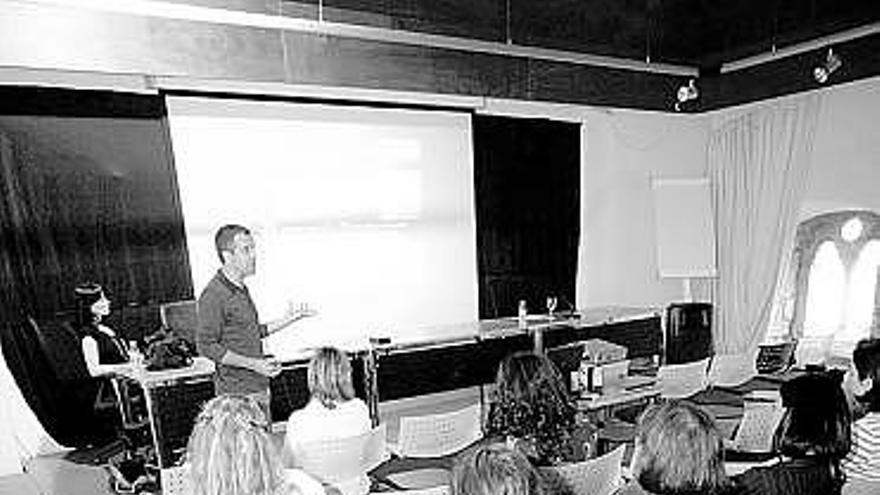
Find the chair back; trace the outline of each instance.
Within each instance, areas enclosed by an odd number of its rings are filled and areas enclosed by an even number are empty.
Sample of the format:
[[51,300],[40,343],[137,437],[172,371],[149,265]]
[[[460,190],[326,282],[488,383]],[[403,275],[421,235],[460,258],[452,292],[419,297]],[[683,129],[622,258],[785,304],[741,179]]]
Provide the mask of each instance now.
[[189,464],[184,464],[161,469],[159,474],[161,487],[163,495],[190,495],[192,491],[190,479]]
[[661,397],[674,399],[688,397],[708,387],[708,373],[709,357],[701,360],[688,363],[667,365],[661,366],[658,371],[658,380],[661,390]]
[[185,339],[191,343],[195,343],[195,334],[198,323],[197,306],[197,301],[193,300],[185,300],[174,302],[164,303],[160,305],[160,319],[163,327],[170,329],[177,335]]
[[757,373],[768,374],[787,371],[795,360],[795,350],[797,346],[797,340],[790,340],[779,343],[760,345],[756,362]]
[[830,355],[834,340],[834,333],[828,334],[830,335],[814,337],[801,336],[798,341],[794,352],[796,364],[800,367],[804,367],[811,364],[824,364]]
[[880,480],[865,480],[849,477],[842,487],[841,495],[875,495],[880,493]]
[[621,445],[612,451],[600,457],[579,462],[541,469],[551,481],[562,485],[557,491],[574,495],[612,495],[621,485],[621,468],[625,449],[625,445]]
[[576,342],[546,349],[545,354],[556,367],[560,373],[563,380],[567,380],[570,392],[577,392],[580,386],[577,376],[582,362],[585,348],[584,342]]
[[63,383],[68,383],[72,380],[87,380],[91,379],[83,354],[80,337],[68,322],[50,321],[44,321],[38,322],[29,316],[28,324],[39,346],[39,351],[47,360],[55,377]]
[[712,358],[708,373],[708,380],[710,385],[720,387],[735,387],[743,384],[747,382],[757,374],[756,366],[758,349],[751,352],[740,354],[736,354],[716,355]]
[[322,482],[335,486],[346,495],[363,494],[369,490],[369,483],[365,475],[389,458],[385,444],[386,426],[382,424],[366,432],[355,436],[331,439],[322,439],[300,444],[293,453],[295,465]]
[[429,457],[440,457],[453,454],[462,450],[482,438],[481,422],[482,408],[478,403],[452,412],[419,416],[401,417],[397,448],[399,454],[404,457],[422,458]]

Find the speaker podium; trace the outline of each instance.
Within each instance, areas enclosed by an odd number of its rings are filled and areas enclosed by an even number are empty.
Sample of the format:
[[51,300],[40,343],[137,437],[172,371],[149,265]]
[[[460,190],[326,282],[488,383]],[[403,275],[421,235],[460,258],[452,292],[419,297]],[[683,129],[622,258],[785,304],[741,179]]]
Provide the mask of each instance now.
[[712,305],[708,303],[673,303],[667,308],[666,317],[665,342],[665,364],[678,364],[701,360],[713,354],[712,322]]

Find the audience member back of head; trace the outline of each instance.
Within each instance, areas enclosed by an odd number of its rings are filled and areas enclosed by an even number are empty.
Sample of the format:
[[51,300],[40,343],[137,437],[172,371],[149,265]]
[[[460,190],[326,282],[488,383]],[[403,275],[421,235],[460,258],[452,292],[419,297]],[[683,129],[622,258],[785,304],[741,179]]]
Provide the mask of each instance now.
[[848,482],[857,481],[876,483],[876,493],[880,493],[880,385],[877,380],[880,375],[880,339],[867,339],[859,342],[853,352],[852,364],[844,382],[844,389],[852,398],[859,416],[852,425],[852,449],[842,463],[842,467]]
[[307,372],[307,380],[310,393],[310,400],[305,407],[292,413],[287,422],[286,435],[286,446],[294,456],[302,444],[326,439],[352,437],[368,431],[372,427],[368,408],[362,400],[355,397],[352,381],[352,373],[349,357],[344,351],[330,347],[319,348],[310,361]]
[[544,495],[546,491],[543,482],[535,469],[522,453],[504,443],[493,443],[491,444],[482,444],[467,450],[456,459],[453,468],[451,487],[451,495]]
[[840,493],[844,478],[839,463],[850,449],[850,412],[841,386],[841,375],[834,372],[815,372],[794,379],[783,384],[781,392],[785,413],[774,435],[773,444],[774,450],[779,456],[778,462],[770,466],[753,468],[738,476],[737,480],[745,493],[767,495],[832,495]]
[[623,487],[618,493],[624,495],[725,495],[739,492],[725,474],[722,438],[712,418],[698,406],[678,400],[672,400],[650,406],[640,416],[637,429],[633,473],[635,479]]
[[301,473],[288,472],[284,469],[277,449],[269,436],[268,423],[259,404],[249,397],[236,395],[221,395],[207,402],[198,416],[187,446],[186,460],[189,467],[189,481],[191,495],[323,495],[321,484]]
[[490,407],[487,428],[487,437],[498,440],[514,438],[535,465],[546,466],[583,460],[590,454],[593,429],[589,424],[577,422],[576,408],[557,369],[547,357],[530,352],[518,352],[506,357],[499,365],[495,386],[495,399]]

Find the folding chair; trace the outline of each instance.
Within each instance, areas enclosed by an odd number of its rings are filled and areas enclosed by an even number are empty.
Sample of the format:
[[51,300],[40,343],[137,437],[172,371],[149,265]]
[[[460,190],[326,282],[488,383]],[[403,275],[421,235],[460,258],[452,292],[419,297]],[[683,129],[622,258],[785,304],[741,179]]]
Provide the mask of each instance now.
[[621,445],[614,450],[600,457],[584,461],[557,466],[542,468],[542,472],[552,485],[558,485],[552,493],[559,493],[575,495],[611,495],[620,487],[622,479],[621,472],[625,446]]
[[392,448],[400,457],[420,458],[433,458],[447,456],[458,452],[482,438],[481,419],[482,413],[481,404],[475,404],[452,412],[429,415],[402,417],[400,421],[400,430],[397,444]]
[[[482,416],[481,404],[474,404],[451,412],[430,415],[401,417],[397,444],[390,449],[400,457],[411,461],[420,460],[426,461],[432,459],[437,462],[412,462],[414,469],[404,469],[388,474],[385,478],[396,486],[409,489],[434,487],[449,484],[451,462],[443,462],[443,458],[454,455],[482,438],[481,420]],[[401,465],[408,464],[400,461]]]
[[308,474],[327,484],[335,487],[341,491],[343,495],[363,495],[369,492],[370,482],[367,473],[377,467],[389,458],[386,446],[386,426],[382,424],[363,434],[342,438],[317,440],[298,445],[293,453],[294,464]]
[[660,366],[658,373],[658,380],[661,390],[661,398],[672,399],[689,397],[706,388],[709,384],[707,371],[709,363],[709,357],[704,359],[688,363],[667,365]]
[[711,358],[711,362],[708,373],[708,381],[710,385],[714,387],[733,388],[744,384],[757,375],[757,371],[756,367],[758,350],[757,349],[751,352],[740,354],[736,354],[716,355]]

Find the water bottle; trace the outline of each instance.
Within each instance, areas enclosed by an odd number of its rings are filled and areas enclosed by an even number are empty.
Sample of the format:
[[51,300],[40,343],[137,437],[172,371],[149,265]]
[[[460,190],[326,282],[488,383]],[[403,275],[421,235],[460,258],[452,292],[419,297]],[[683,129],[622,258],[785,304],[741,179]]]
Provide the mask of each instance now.
[[582,360],[578,369],[579,379],[580,391],[587,393],[593,392],[594,373],[595,369],[594,365],[590,362],[586,360]]
[[593,392],[601,394],[603,389],[603,371],[601,365],[597,365],[593,368],[592,387]]
[[523,298],[523,300],[519,300],[518,309],[518,322],[520,328],[526,328],[527,308],[526,302]]
[[136,341],[133,340],[129,342],[128,351],[129,362],[137,368],[141,367],[143,363],[143,356],[139,349]]

